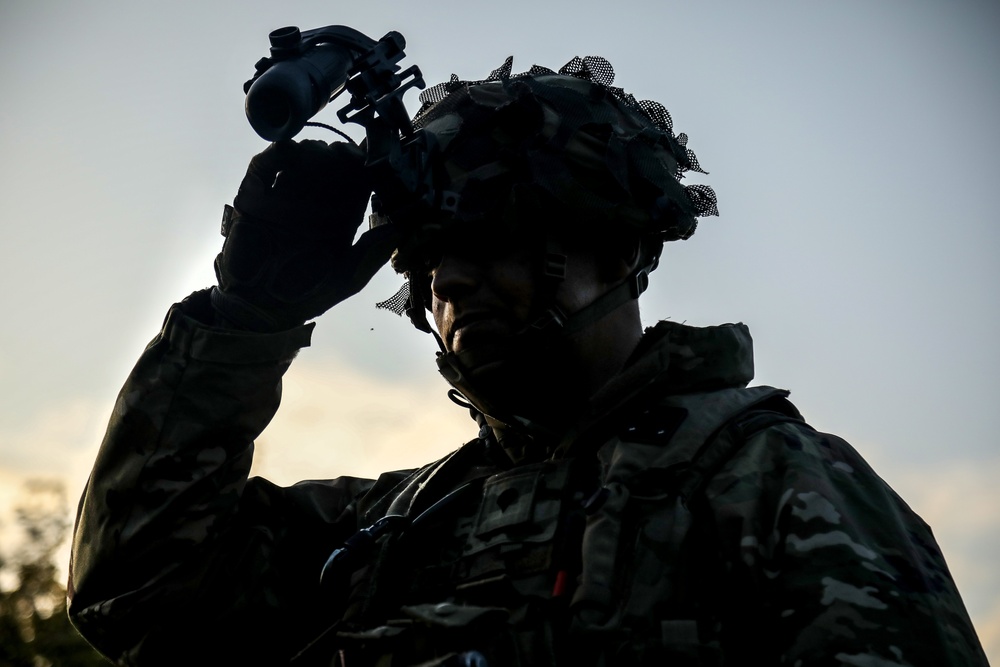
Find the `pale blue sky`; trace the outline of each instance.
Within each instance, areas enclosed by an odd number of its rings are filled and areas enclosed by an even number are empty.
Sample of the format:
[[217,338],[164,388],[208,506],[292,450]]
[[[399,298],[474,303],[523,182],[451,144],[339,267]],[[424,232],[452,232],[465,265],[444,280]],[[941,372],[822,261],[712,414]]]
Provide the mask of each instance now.
[[[575,55],[602,54],[616,67],[618,83],[637,96],[663,102],[710,175],[694,179],[717,189],[722,217],[706,219],[690,241],[669,246],[642,308],[648,324],[665,317],[700,325],[729,321],[748,322],[757,342],[758,382],[786,387],[814,425],[847,437],[935,528],[982,634],[1000,657],[1000,494],[993,479],[1000,473],[1000,353],[998,185],[1000,181],[1000,8],[987,1],[701,2],[534,3],[384,2],[40,2],[0,4],[0,281],[4,325],[0,333],[0,486],[32,473],[64,476],[75,494],[81,487],[115,393],[170,303],[211,282],[222,205],[232,198],[250,157],[265,146],[244,121],[242,85],[267,49],[267,32],[281,26],[348,25],[375,37],[396,29],[407,38],[407,64],[418,64],[431,84],[451,75],[480,78],[513,54],[517,71],[536,63],[556,68]],[[262,451],[263,471],[285,482],[302,475],[366,472],[401,461],[411,464],[456,444],[465,423],[444,397],[445,385],[434,377],[433,342],[371,304],[395,291],[399,280],[384,270],[363,294],[320,319],[313,345],[295,365],[280,418],[265,436],[281,450]],[[396,400],[397,431],[376,430],[373,418],[347,423],[336,403],[348,396],[376,414]],[[446,439],[406,415],[451,414]],[[323,433],[323,448],[300,440]]]

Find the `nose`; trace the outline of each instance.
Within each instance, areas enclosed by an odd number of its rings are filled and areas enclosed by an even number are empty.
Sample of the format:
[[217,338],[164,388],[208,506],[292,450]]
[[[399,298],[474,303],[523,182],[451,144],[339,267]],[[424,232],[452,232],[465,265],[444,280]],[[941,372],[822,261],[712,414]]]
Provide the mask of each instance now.
[[431,284],[431,290],[434,297],[442,301],[449,301],[475,291],[481,279],[481,266],[471,257],[464,255],[452,253],[445,253],[432,271]]

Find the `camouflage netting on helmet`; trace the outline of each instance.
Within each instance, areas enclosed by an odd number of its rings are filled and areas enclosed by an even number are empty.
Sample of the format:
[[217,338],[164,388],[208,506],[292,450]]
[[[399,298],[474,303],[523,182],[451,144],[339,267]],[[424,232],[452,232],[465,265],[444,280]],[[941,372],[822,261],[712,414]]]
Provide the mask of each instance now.
[[497,207],[500,201],[520,196],[530,201],[524,190],[550,198],[562,214],[571,213],[598,224],[608,221],[656,235],[665,241],[686,239],[694,233],[698,217],[717,215],[715,192],[708,186],[681,184],[687,171],[704,173],[684,134],[674,135],[670,113],[657,101],[639,101],[613,84],[614,72],[607,60],[594,57],[575,58],[556,72],[536,65],[522,74],[511,74],[512,57],[482,81],[462,81],[456,76],[423,92],[413,125],[433,135],[440,147],[447,188],[461,197],[460,213],[473,217]]
[[429,88],[420,95],[421,106],[412,122],[429,140],[434,186],[442,195],[444,215],[420,222],[393,256],[393,267],[403,273],[417,267],[426,239],[458,222],[485,220],[528,231],[566,231],[576,236],[602,238],[639,236],[658,242],[688,239],[695,231],[699,217],[718,215],[714,190],[706,185],[683,185],[682,180],[688,172],[706,173],[687,144],[686,134],[674,135],[670,113],[657,101],[639,101],[613,84],[614,70],[605,58],[591,56],[572,60],[557,71],[536,65],[526,72],[512,75],[512,57],[482,81],[463,81],[453,74],[450,81]]

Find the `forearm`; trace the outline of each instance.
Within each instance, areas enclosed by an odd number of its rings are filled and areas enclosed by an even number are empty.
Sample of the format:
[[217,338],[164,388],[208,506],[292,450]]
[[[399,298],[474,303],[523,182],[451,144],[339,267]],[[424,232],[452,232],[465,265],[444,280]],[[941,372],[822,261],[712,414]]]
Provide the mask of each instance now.
[[236,567],[234,550],[247,548],[245,539],[233,539],[237,514],[250,466],[254,438],[264,429],[279,405],[281,376],[299,348],[309,343],[309,326],[277,334],[247,334],[214,328],[202,323],[212,317],[203,292],[172,308],[161,332],[147,348],[121,391],[80,506],[74,538],[70,584],[71,614],[83,629],[96,614],[102,627],[127,622],[170,606],[164,598],[209,575],[224,562]]

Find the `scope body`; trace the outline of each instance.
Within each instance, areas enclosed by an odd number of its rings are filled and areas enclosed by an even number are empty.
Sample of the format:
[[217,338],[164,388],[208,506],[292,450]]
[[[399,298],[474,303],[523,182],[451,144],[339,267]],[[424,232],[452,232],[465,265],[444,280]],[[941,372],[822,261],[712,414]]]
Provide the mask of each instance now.
[[246,115],[251,126],[260,137],[272,142],[293,139],[311,119],[341,92],[349,93],[350,101],[336,114],[343,123],[360,123],[365,129],[366,169],[371,176],[375,193],[372,204],[384,218],[401,225],[406,220],[426,219],[426,210],[433,210],[442,195],[434,185],[431,154],[437,149],[423,132],[414,128],[401,97],[410,88],[425,88],[419,67],[413,65],[401,71],[398,63],[404,57],[405,38],[393,30],[377,41],[347,26],[333,25],[302,32],[294,25],[270,32],[270,56],[260,59],[255,66],[256,73],[244,86]]
[[246,91],[245,109],[248,120],[259,136],[270,141],[278,141],[294,137],[310,119],[343,90],[357,59],[378,43],[357,30],[343,26],[329,26],[301,33],[297,27],[281,27],[269,34],[271,57],[257,62],[257,74],[245,86]]

